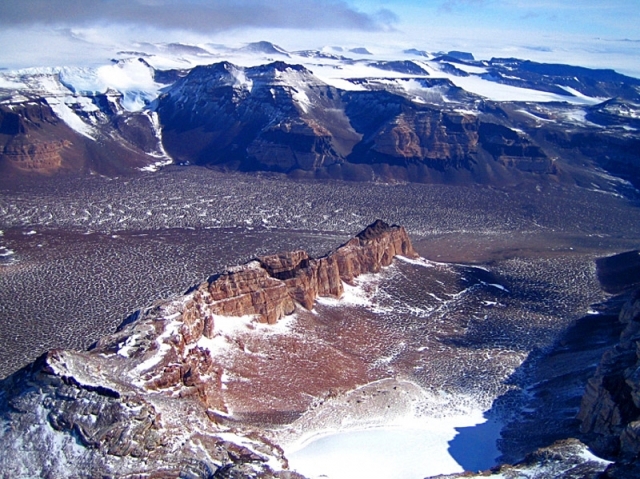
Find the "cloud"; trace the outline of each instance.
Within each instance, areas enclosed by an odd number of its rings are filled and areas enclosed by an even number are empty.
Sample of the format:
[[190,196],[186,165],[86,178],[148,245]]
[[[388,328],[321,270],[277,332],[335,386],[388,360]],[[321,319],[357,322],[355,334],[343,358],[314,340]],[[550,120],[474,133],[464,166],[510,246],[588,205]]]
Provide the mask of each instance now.
[[38,25],[77,26],[103,24],[133,24],[159,28],[196,31],[202,33],[208,33],[248,27],[259,28],[335,29],[350,29],[374,31],[392,29],[398,17],[390,10],[382,10],[374,14],[368,14],[352,8],[343,0],[242,0],[238,1],[228,0],[1,0],[0,5],[0,26]]

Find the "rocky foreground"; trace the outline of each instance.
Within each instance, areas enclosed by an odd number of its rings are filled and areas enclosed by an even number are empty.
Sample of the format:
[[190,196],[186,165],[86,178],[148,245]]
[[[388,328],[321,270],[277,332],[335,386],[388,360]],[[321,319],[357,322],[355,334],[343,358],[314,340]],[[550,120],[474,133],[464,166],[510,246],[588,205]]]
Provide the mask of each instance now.
[[116,333],[102,339],[88,352],[52,350],[1,383],[0,407],[2,423],[0,442],[5,453],[0,456],[0,469],[9,477],[298,477],[289,470],[281,448],[268,439],[257,429],[233,421],[224,394],[225,386],[224,370],[216,363],[216,347],[227,316],[242,322],[247,316],[260,323],[275,323],[298,308],[312,308],[317,297],[341,297],[344,286],[363,273],[373,273],[390,264],[396,255],[416,257],[405,229],[378,221],[328,255],[314,260],[302,251],[263,257],[210,278],[177,299],[161,302],[129,317]]
[[[349,294],[351,285],[393,263],[394,257],[417,258],[405,229],[378,221],[328,255],[313,259],[304,250],[264,256],[209,278],[179,297],[157,303],[128,317],[115,333],[101,339],[88,351],[52,350],[0,383],[0,468],[4,477],[89,477],[290,478],[303,477],[290,470],[282,447],[320,428],[338,429],[345,418],[371,428],[412,412],[426,392],[417,384],[367,369],[367,364],[381,360],[380,332],[370,324],[356,333],[341,327],[328,310],[316,308],[317,301],[335,300]],[[506,425],[502,432],[503,461],[515,462],[537,446],[544,446],[513,466],[504,465],[482,474],[503,477],[637,477],[640,421],[639,382],[640,295],[637,291],[637,252],[599,264],[600,279],[606,290],[622,294],[606,314],[592,315],[588,321],[578,321],[546,356],[537,361],[535,383],[525,390],[531,400],[523,410],[530,419]],[[345,340],[320,343],[304,332],[288,330],[287,323],[298,315],[306,315],[304,324]],[[374,336],[374,344],[348,350],[339,344],[355,342]],[[606,351],[594,375],[592,368],[602,351]],[[243,334],[229,334],[241,327]]]

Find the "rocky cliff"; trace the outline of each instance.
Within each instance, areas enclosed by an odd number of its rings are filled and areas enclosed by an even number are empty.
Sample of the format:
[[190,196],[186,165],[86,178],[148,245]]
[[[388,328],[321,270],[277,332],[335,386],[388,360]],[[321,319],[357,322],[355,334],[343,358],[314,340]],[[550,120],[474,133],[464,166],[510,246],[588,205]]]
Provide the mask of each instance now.
[[[119,74],[133,75],[131,82],[143,81],[139,88],[103,84],[102,80],[88,89],[97,72],[53,68],[45,73],[7,72],[0,84],[0,167],[16,176],[67,171],[115,175],[172,163],[203,165],[238,171],[277,171],[304,178],[494,184],[512,185],[527,181],[565,181],[611,189],[601,169],[638,186],[638,127],[637,80],[608,71],[591,70],[561,65],[545,65],[513,59],[494,59],[489,62],[466,61],[447,55],[427,61],[362,61],[355,79],[347,74],[355,64],[346,57],[324,56],[320,51],[295,54],[274,53],[291,63],[264,58],[248,68],[225,61],[178,70],[157,70],[143,58],[129,57],[110,66]],[[521,90],[514,100],[503,100],[503,94],[480,96],[475,87],[466,92],[453,78],[468,77],[479,84],[501,83],[509,85],[507,98]],[[592,96],[576,102],[576,95]],[[531,91],[546,92],[540,98]],[[624,190],[622,182],[613,189]]]
[[[189,290],[185,295],[137,312],[125,321],[117,332],[100,340],[89,352],[53,350],[0,383],[0,446],[8,453],[0,455],[0,468],[7,477],[141,477],[270,477],[294,478],[299,476],[286,470],[287,462],[280,448],[263,435],[260,430],[229,418],[231,411],[225,399],[225,371],[219,353],[230,347],[224,331],[235,324],[247,328],[247,315],[264,323],[274,323],[298,307],[311,308],[318,296],[341,297],[344,282],[351,282],[362,273],[374,273],[391,263],[395,255],[417,256],[404,228],[377,221],[355,237],[326,256],[315,259],[300,251],[262,257],[213,277]],[[247,346],[233,342],[233,347],[254,355]],[[258,351],[252,363],[261,361]]]
[[604,353],[593,376],[589,379],[582,399],[578,418],[584,439],[596,453],[616,461],[607,471],[605,477],[636,477],[640,472],[638,461],[640,454],[640,290],[636,289],[638,281],[638,251],[633,251],[598,260],[598,275],[604,288],[612,292],[620,293],[620,298],[626,298],[618,316],[618,320],[622,328],[618,342]]
[[206,66],[196,67],[185,77],[177,81],[158,101],[157,110],[163,126],[164,145],[171,156],[178,162],[220,165],[247,170],[269,170],[286,172],[297,169],[308,171],[340,163],[359,139],[359,135],[354,131],[344,113],[339,91],[322,82],[303,66],[279,62],[248,68],[243,68],[226,62]]
[[640,452],[640,289],[632,293],[620,312],[619,320],[624,326],[619,342],[604,354],[593,377],[589,380],[582,402],[578,418],[581,422],[581,430],[589,440],[591,447],[604,456],[617,459],[621,464],[636,463]]
[[[98,95],[86,100],[81,104],[90,111],[73,110],[70,106],[62,106],[58,98],[21,97],[3,101],[0,93],[0,169],[5,175],[71,173],[97,172],[109,175],[115,175],[146,167],[162,158],[161,146],[155,130],[153,115],[146,112],[131,113],[118,111],[118,98],[113,98],[108,95]],[[61,118],[65,115],[77,118],[72,127]]]
[[361,274],[378,272],[382,267],[389,265],[394,257],[398,255],[417,257],[403,227],[389,225],[378,220],[354,238],[326,256],[316,259],[310,257],[303,250],[262,257],[211,278],[196,288],[197,301],[215,314],[230,316],[256,315],[261,322],[273,323],[294,311],[297,303],[308,309],[312,309],[316,298],[320,296],[339,298],[343,295],[343,282],[350,283]]
[[[499,123],[492,113],[478,114],[475,95],[463,95],[450,83],[427,78],[425,71],[413,64],[424,75],[411,80],[420,85],[472,105],[471,109],[450,108],[444,105],[413,101],[404,88],[398,88],[383,79],[352,80],[364,91],[342,91],[323,82],[302,66],[279,62],[248,68],[224,62],[195,68],[159,98],[157,110],[162,124],[164,144],[171,156],[178,162],[221,166],[234,169],[278,171],[303,176],[335,177],[356,180],[369,180],[376,177],[417,181],[469,181],[490,182],[524,173],[555,174],[552,159],[523,131],[517,131]],[[434,93],[436,103],[441,102],[440,94]]]

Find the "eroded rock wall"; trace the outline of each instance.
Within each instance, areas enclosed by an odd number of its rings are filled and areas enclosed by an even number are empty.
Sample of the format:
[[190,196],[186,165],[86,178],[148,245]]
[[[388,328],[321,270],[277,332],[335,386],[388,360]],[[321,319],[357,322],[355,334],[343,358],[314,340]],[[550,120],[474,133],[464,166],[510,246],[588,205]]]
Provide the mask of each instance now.
[[581,431],[592,438],[590,445],[602,454],[614,457],[632,458],[640,454],[640,290],[636,290],[620,312],[619,321],[626,325],[620,337],[620,342],[604,354],[593,378],[589,380],[581,405],[581,409],[578,418],[582,421]]
[[296,251],[263,257],[215,277],[197,289],[202,292],[201,298],[215,314],[234,316],[257,315],[262,322],[272,323],[295,310],[296,302],[308,309],[312,308],[316,298],[320,296],[340,298],[343,293],[342,282],[350,283],[361,274],[378,272],[382,267],[390,265],[393,258],[398,255],[417,257],[404,228],[397,226],[390,226],[379,219],[358,235],[328,255],[317,259],[311,258],[305,251]]
[[287,463],[282,450],[252,426],[226,419],[231,413],[226,401],[224,380],[225,368],[217,353],[231,345],[221,326],[215,327],[221,316],[254,316],[262,322],[272,323],[295,310],[297,302],[310,309],[318,296],[340,296],[343,291],[342,281],[351,282],[360,274],[379,271],[397,255],[416,256],[404,228],[377,221],[361,233],[329,255],[313,260],[302,250],[263,257],[209,279],[180,297],[162,301],[133,315],[113,334],[103,338],[88,352],[52,350],[27,367],[0,382],[0,448],[7,453],[0,455],[0,469],[10,477],[111,477],[115,471],[118,477],[220,477],[297,478],[302,477],[286,469]]

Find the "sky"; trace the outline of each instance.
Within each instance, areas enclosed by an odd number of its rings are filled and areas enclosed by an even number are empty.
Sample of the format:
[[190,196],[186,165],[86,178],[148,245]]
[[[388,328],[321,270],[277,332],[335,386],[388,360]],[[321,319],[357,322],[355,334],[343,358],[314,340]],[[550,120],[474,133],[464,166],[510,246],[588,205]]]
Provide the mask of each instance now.
[[472,52],[478,58],[513,56],[540,61],[560,62],[593,67],[609,68],[640,77],[640,15],[639,0],[431,0],[238,0],[0,0],[0,68],[65,65],[105,62],[116,51],[134,42],[165,42],[238,44],[261,40],[271,41],[289,50],[336,45],[352,47],[364,46],[375,52],[414,48],[430,51],[464,50]]

